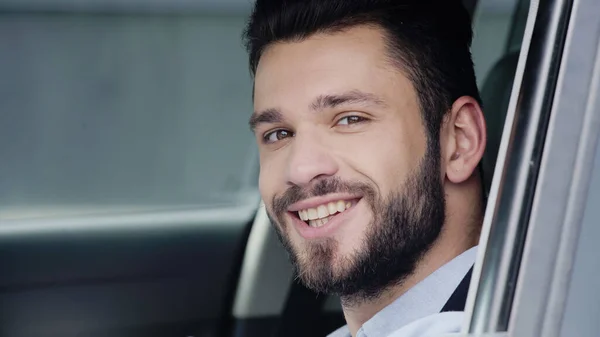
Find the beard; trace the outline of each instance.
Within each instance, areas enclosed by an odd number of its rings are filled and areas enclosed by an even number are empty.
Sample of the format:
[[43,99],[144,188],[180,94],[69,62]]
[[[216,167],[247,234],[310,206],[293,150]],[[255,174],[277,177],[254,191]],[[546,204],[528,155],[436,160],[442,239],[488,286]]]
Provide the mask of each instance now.
[[[387,289],[400,284],[411,275],[422,256],[428,251],[439,236],[445,219],[445,197],[440,172],[439,152],[430,147],[416,170],[411,173],[399,188],[390,192],[388,196],[381,196],[373,186],[359,182],[346,182],[337,177],[324,178],[318,181],[308,190],[295,186],[290,187],[284,194],[273,199],[272,211],[267,213],[279,238],[288,253],[296,275],[307,287],[317,292],[338,295],[346,302],[357,303],[377,298]],[[306,242],[302,250],[294,246],[290,239],[285,226],[285,217],[288,206],[303,199],[341,192],[363,195],[363,199],[371,209],[373,217],[366,230],[362,248],[347,256],[337,256],[339,242],[332,238],[311,242]]]

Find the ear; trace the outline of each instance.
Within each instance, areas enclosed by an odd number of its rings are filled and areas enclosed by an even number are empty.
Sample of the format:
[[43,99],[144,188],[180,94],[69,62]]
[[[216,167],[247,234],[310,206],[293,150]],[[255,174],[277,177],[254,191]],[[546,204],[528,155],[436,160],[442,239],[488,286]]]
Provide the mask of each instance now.
[[485,149],[487,135],[485,121],[481,107],[475,99],[469,96],[463,96],[455,101],[444,125],[445,130],[442,134],[445,139],[442,146],[444,147],[444,159],[446,177],[453,183],[459,184],[470,178],[474,172],[482,157]]

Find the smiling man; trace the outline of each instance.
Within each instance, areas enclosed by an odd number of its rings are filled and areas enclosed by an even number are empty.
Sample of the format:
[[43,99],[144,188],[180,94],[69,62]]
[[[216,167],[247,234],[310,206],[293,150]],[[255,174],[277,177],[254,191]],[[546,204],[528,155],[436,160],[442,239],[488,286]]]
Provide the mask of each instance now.
[[469,48],[472,37],[470,17],[458,0],[420,1],[384,0],[257,0],[245,34],[254,81],[254,112],[249,120],[260,150],[260,191],[273,225],[289,254],[299,278],[310,288],[323,293],[340,295],[347,324],[331,336],[405,336],[458,331],[465,299],[483,214],[483,190],[477,168],[485,148],[486,132]]

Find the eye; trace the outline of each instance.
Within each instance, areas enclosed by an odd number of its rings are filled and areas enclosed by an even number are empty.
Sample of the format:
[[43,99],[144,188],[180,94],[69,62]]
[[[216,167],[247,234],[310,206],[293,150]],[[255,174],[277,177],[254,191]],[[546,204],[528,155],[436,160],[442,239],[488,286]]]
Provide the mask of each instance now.
[[342,118],[338,121],[336,125],[347,125],[356,124],[361,122],[366,121],[366,118],[354,115],[349,115],[351,116],[346,116]]
[[281,129],[277,130],[276,130],[266,133],[263,138],[264,142],[270,144],[284,139],[293,136],[293,133],[289,131]]

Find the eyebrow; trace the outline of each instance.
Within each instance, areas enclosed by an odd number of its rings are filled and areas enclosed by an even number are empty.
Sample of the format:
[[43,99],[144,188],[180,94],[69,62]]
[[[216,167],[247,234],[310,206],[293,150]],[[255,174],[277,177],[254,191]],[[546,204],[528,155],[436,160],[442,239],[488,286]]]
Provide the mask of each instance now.
[[364,92],[357,90],[353,90],[342,94],[324,95],[318,96],[310,106],[313,111],[321,111],[327,109],[331,109],[346,104],[369,104],[381,106],[386,106],[385,102],[380,98],[373,94]]
[[254,132],[258,125],[263,124],[268,124],[281,123],[284,119],[283,114],[279,110],[274,108],[270,108],[263,111],[259,113],[255,111],[250,118],[249,123],[250,129]]
[[[357,90],[354,90],[339,94],[319,95],[310,105],[310,109],[317,112],[327,109],[331,109],[346,104],[370,104],[385,107],[387,105],[382,99],[375,95]],[[258,125],[263,124],[280,123],[284,121],[284,117],[280,110],[274,108],[270,108],[260,112],[254,112],[250,118],[249,123],[250,129],[254,132]]]

